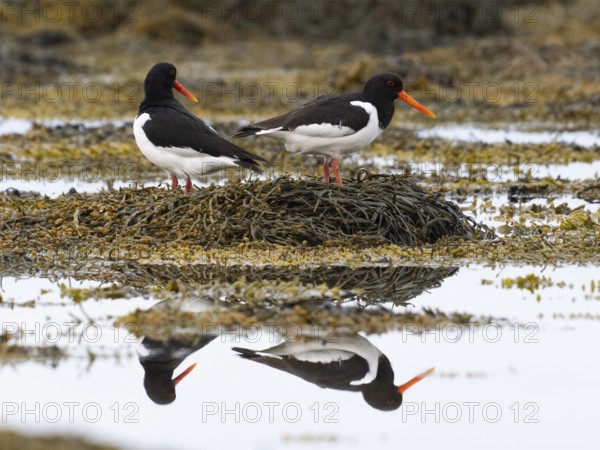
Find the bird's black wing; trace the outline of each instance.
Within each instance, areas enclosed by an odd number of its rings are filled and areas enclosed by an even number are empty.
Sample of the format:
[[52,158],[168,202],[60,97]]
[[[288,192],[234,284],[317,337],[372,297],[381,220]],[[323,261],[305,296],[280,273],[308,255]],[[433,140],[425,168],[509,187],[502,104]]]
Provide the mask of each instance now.
[[249,349],[234,347],[233,350],[239,353],[241,357],[252,360],[267,366],[289,373],[318,386],[322,388],[329,388],[353,391],[358,391],[363,388],[360,386],[356,386],[349,384],[353,381],[362,379],[368,371],[368,363],[362,358],[355,355],[349,361],[353,360],[354,364],[336,364],[308,363],[304,361],[300,361],[291,356],[278,356],[261,353]]
[[[233,137],[240,138],[259,133],[264,135],[266,130],[289,131],[295,131],[312,136],[337,137],[352,134],[366,126],[370,117],[368,113],[362,106],[350,103],[356,101],[365,101],[360,94],[347,94],[333,97],[322,96],[311,102],[306,104],[299,108],[288,113],[243,127],[237,130]],[[305,127],[297,131],[297,127]]]
[[215,157],[228,157],[234,159],[241,166],[250,168],[254,170],[258,169],[257,161],[266,161],[265,159],[242,148],[224,139],[213,129],[201,120],[194,116],[182,107],[176,108],[163,106],[159,108],[151,108],[145,111],[150,115],[150,120],[146,121],[142,128],[148,139],[156,146],[165,147],[188,148]]

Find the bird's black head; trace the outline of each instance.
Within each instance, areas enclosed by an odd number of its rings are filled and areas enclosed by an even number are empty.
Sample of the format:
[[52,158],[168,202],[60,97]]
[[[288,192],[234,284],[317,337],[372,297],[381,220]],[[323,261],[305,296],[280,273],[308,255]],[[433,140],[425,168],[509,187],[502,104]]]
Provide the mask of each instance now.
[[376,100],[387,100],[392,101],[396,99],[400,99],[429,117],[436,118],[435,114],[433,113],[407,94],[403,89],[403,83],[398,75],[391,73],[381,73],[368,80],[363,89],[363,94],[369,98]]
[[176,393],[175,389],[176,385],[188,375],[194,368],[197,364],[192,364],[179,375],[172,379],[173,370],[167,369],[145,367],[144,387],[149,398],[153,401],[158,404],[164,405],[172,403],[176,398]]
[[381,73],[368,80],[363,89],[363,93],[369,96],[394,100],[399,97],[399,93],[403,91],[403,83],[398,75],[391,73]]
[[402,403],[403,398],[402,393],[398,392],[397,387],[392,385],[387,389],[366,389],[362,391],[364,400],[373,408],[384,411],[390,411],[398,409]]
[[403,397],[403,393],[412,386],[420,381],[432,373],[435,370],[432,368],[414,377],[404,384],[397,386],[393,385],[393,372],[387,358],[383,358],[380,362],[380,365],[377,376],[373,382],[365,386],[362,391],[365,401],[374,408],[384,411],[391,411],[399,408],[402,403]]
[[192,101],[197,102],[197,99],[190,93],[176,80],[177,70],[173,64],[164,62],[155,65],[151,68],[146,77],[144,83],[145,97],[144,101],[147,102],[174,98],[172,89],[174,88],[178,90]]
[[157,404],[164,405],[172,403],[176,398],[175,385],[171,379],[172,371],[170,373],[160,374],[156,373],[152,374],[147,373],[144,379],[144,387],[149,398]]

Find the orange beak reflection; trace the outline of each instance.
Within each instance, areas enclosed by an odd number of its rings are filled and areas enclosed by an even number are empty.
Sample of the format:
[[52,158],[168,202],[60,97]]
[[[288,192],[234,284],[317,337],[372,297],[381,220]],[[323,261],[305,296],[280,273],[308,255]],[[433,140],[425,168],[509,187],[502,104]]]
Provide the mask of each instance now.
[[174,386],[175,386],[182,380],[196,367],[196,363],[194,363],[185,370],[182,373],[172,380]]
[[422,380],[429,375],[434,371],[434,368],[431,368],[426,371],[416,376],[407,382],[403,384],[398,387],[397,391],[402,394],[409,388],[415,384]]
[[402,91],[398,93],[398,98],[424,114],[432,118],[436,118],[436,115],[407,94],[406,92]]
[[180,92],[186,97],[192,101],[194,102],[198,102],[197,98],[193,95],[186,89],[176,80],[174,81],[174,85],[173,87]]

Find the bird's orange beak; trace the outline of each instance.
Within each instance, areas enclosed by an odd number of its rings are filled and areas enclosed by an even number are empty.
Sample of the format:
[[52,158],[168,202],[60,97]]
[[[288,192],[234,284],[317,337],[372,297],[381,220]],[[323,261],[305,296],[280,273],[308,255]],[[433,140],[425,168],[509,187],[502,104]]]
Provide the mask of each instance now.
[[415,384],[422,380],[429,375],[434,371],[434,368],[431,368],[426,371],[416,376],[407,382],[403,384],[398,387],[397,391],[402,394],[409,388]]
[[173,385],[175,386],[184,378],[196,367],[196,363],[194,363],[185,370],[182,373],[172,380],[173,381]]
[[198,102],[197,98],[193,95],[186,89],[176,80],[174,82],[174,88],[180,92],[186,97],[189,99],[194,102]]
[[397,98],[407,103],[414,108],[426,115],[432,118],[436,118],[436,115],[411,97],[404,91],[400,91]]

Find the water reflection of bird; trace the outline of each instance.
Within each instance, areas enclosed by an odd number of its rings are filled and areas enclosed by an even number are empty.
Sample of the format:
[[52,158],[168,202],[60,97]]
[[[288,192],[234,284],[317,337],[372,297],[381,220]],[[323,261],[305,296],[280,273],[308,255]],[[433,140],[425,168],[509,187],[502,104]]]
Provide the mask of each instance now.
[[264,135],[284,142],[288,151],[293,152],[323,156],[325,160],[323,171],[324,182],[329,182],[330,168],[332,168],[338,185],[343,185],[339,170],[339,163],[342,156],[355,152],[367,146],[387,128],[391,121],[394,113],[394,100],[400,99],[430,117],[435,118],[434,114],[411,97],[403,89],[402,79],[392,73],[381,73],[368,80],[361,92],[330,96],[322,96],[288,113],[240,128],[234,137],[244,137],[252,135]]
[[189,193],[192,189],[191,177],[215,172],[228,167],[244,167],[256,172],[262,172],[257,161],[266,161],[261,157],[251,153],[224,139],[216,131],[186,109],[173,97],[173,87],[196,103],[196,98],[185,89],[176,79],[176,68],[170,63],[158,63],[148,73],[144,82],[145,96],[133,125],[133,129],[137,145],[147,158],[156,165],[167,171],[172,176],[172,188],[178,187],[178,177],[186,178],[185,191]]
[[[193,370],[196,364],[192,364],[177,376],[173,377],[175,370],[187,357],[206,346],[219,335],[218,329],[210,324],[206,324],[210,326],[200,327],[201,332],[181,334],[161,340],[148,337],[144,337],[138,350],[138,358],[144,370],[144,387],[149,398],[157,404],[168,404],[173,402],[176,398],[175,386],[180,382]],[[179,310],[183,310],[191,312],[203,312],[214,307],[213,303],[207,300],[197,300],[195,301],[187,301],[183,304],[176,306]],[[172,302],[163,301],[151,308],[164,314],[169,314],[174,307]]]
[[361,392],[365,401],[374,408],[382,410],[395,410],[401,405],[404,391],[433,372],[432,368],[399,386],[394,385],[394,373],[388,358],[367,339],[357,334],[338,336],[330,340],[311,339],[302,339],[297,342],[285,342],[276,346],[260,351],[237,347],[232,348],[243,357],[292,374],[323,388]]
[[196,364],[191,365],[177,376],[173,378],[174,372],[179,365],[190,355],[210,343],[217,336],[196,336],[190,341],[178,339],[157,340],[145,337],[142,342],[142,346],[146,351],[144,355],[140,351],[139,360],[145,372],[144,381],[144,387],[149,398],[157,404],[168,404],[173,402],[176,398],[175,386],[181,381],[193,370]]

